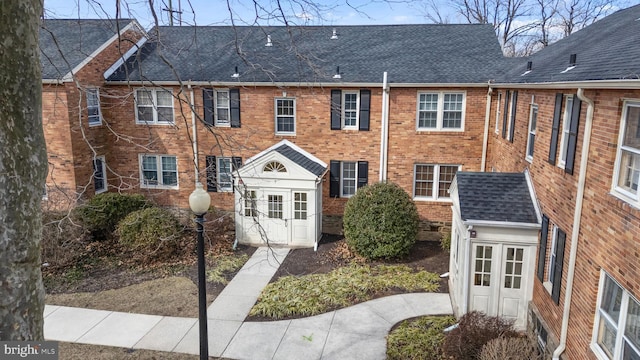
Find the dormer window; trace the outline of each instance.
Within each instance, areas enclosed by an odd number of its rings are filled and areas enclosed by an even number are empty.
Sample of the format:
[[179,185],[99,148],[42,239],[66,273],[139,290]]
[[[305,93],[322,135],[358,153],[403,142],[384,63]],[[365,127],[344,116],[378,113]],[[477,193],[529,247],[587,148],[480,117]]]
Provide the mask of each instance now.
[[277,161],[271,161],[264,166],[263,171],[264,172],[275,172],[282,173],[287,172],[286,167],[281,163]]

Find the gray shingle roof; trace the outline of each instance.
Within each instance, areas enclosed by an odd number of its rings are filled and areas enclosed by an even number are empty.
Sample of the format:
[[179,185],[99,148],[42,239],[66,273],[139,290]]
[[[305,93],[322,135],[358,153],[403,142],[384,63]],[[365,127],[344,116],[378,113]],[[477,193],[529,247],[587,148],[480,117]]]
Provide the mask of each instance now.
[[[513,66],[506,76],[497,80],[501,82],[529,83],[538,82],[552,82],[606,80],[640,79],[640,10],[640,4],[612,14],[539,51],[528,58],[521,58],[518,64]],[[568,67],[571,53],[577,55],[577,66],[572,70],[562,73]],[[532,70],[528,75],[520,76],[526,71],[527,61],[532,61]]]
[[526,223],[538,224],[538,220],[535,208],[526,178],[524,173],[460,172],[459,172],[456,174],[461,216],[463,220],[473,220],[507,222]]
[[39,32],[40,36],[39,43],[41,51],[42,79],[61,79],[107,41],[132,21],[131,19],[109,20],[79,19],[45,19]]
[[[241,77],[236,81],[247,82],[348,82],[381,82],[385,70],[391,83],[485,83],[494,78],[500,67],[503,56],[492,26],[475,24],[456,25],[424,24],[420,25],[387,25],[316,27],[236,27],[222,26],[200,27],[159,27],[148,32],[155,38],[147,42],[137,57],[133,56],[128,64],[130,80],[176,81],[175,76],[160,54],[172,65],[180,80],[229,82],[234,80],[231,76],[237,66]],[[123,67],[107,80],[126,80],[126,72]],[[342,77],[339,81],[332,78],[339,66]],[[338,39],[330,40],[333,28],[337,31]],[[271,36],[273,46],[266,47],[267,35]]]
[[273,150],[279,153],[286,157],[290,160],[317,176],[321,176],[326,171],[326,167],[314,161],[308,157],[291,147],[286,144],[282,144]]

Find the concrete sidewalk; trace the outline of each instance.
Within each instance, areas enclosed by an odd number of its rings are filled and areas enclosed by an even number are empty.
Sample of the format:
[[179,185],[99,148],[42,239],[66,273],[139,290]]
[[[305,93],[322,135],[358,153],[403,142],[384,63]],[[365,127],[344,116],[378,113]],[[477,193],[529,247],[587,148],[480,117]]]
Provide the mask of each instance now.
[[[261,291],[271,278],[288,253],[289,249],[277,249],[259,248],[208,309],[209,355],[234,359],[383,359],[386,355],[386,335],[394,324],[404,319],[422,315],[451,314],[452,310],[448,294],[422,293],[396,295],[370,301],[347,308],[308,318],[268,322],[243,322]],[[197,319],[137,314],[47,305],[45,309],[45,339],[51,340],[195,354],[199,353],[199,337]]]

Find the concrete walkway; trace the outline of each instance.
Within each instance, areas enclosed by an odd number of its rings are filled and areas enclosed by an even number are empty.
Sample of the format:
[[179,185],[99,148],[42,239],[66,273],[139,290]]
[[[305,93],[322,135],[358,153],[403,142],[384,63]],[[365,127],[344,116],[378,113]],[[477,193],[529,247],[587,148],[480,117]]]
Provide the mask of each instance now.
[[[432,293],[401,294],[377,299],[343,309],[308,318],[270,322],[243,322],[261,291],[271,278],[288,253],[288,249],[269,249],[265,247],[258,249],[208,309],[209,355],[234,359],[386,359],[386,336],[393,325],[403,319],[424,315],[452,314],[452,310],[448,294]],[[199,337],[197,319],[137,314],[47,305],[45,309],[45,339],[50,340],[194,354],[199,353]]]

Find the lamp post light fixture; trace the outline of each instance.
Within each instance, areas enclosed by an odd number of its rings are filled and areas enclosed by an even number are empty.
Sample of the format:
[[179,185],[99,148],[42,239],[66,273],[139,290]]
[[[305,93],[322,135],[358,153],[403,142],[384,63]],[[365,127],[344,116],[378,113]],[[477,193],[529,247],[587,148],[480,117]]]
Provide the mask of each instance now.
[[201,183],[197,181],[195,190],[189,195],[189,204],[192,211],[196,216],[197,232],[198,273],[199,316],[200,353],[200,359],[204,360],[208,359],[208,335],[207,324],[206,289],[205,264],[203,228],[204,215],[209,209],[211,202],[210,196],[203,188]]

